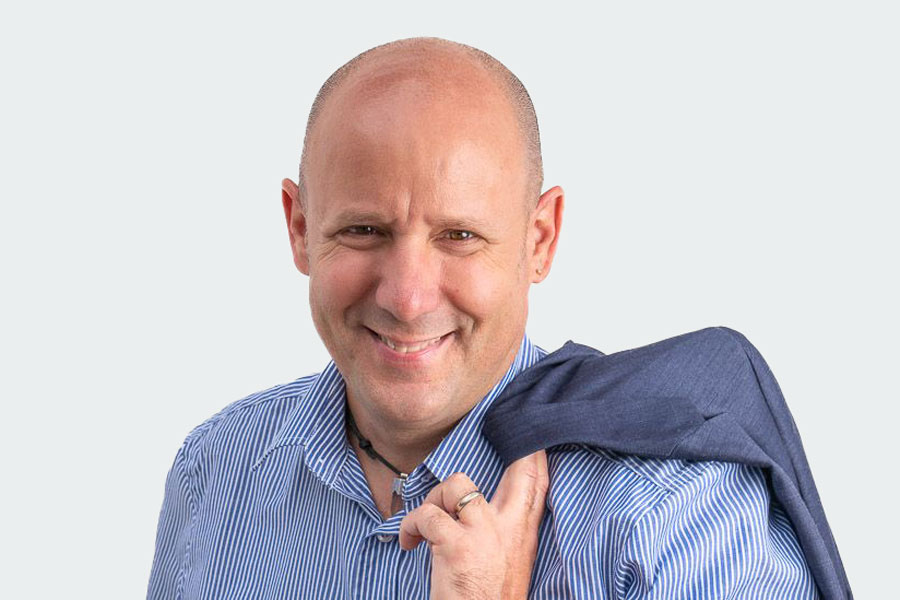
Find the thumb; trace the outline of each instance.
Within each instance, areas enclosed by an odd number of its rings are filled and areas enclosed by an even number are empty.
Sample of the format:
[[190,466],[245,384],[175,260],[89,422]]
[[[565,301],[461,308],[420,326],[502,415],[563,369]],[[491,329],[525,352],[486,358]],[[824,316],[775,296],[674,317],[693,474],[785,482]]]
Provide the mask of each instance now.
[[497,509],[500,514],[511,512],[515,515],[521,516],[530,513],[537,513],[538,517],[542,516],[544,503],[549,485],[549,479],[546,453],[543,449],[519,459],[510,464],[502,476],[491,503]]

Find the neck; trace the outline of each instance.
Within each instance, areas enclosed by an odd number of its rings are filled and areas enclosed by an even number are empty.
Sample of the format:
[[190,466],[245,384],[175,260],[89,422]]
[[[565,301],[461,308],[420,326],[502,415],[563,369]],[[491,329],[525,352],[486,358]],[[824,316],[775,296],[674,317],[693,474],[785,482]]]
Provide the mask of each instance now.
[[[403,418],[378,410],[379,403],[371,399],[366,399],[366,390],[356,388],[345,380],[347,404],[346,408],[353,416],[360,435],[370,443],[373,450],[400,472],[410,474],[432,452],[457,424],[493,387],[507,371],[515,358],[520,345],[519,341],[511,346],[507,357],[498,364],[493,376],[481,378],[481,383],[468,386],[463,392],[472,402],[457,404],[449,414],[430,413],[431,419],[420,414],[418,419]],[[355,435],[346,427],[346,436],[357,456],[378,509],[387,519],[391,514],[391,487],[398,474],[377,458],[372,458],[360,445]]]
[[[424,460],[427,456],[471,409],[490,391],[509,369],[516,356],[521,344],[521,337],[516,337],[515,343],[511,344],[506,356],[498,362],[492,376],[481,376],[481,381],[460,390],[471,401],[456,404],[453,411],[442,414],[432,414],[430,419],[419,415],[419,419],[402,418],[377,410],[378,402],[366,398],[366,390],[358,388],[345,380],[346,388],[347,408],[352,414],[361,435],[371,442],[372,448],[385,459],[402,472],[409,473]],[[360,448],[357,440],[348,429],[347,435],[362,464],[373,460]],[[390,473],[390,469],[376,460],[383,469]]]
[[[347,409],[355,424],[355,429],[347,422],[347,432],[348,440],[354,450],[361,465],[377,509],[385,520],[402,507],[401,499],[393,494],[395,480],[411,473],[440,442],[449,429],[441,434],[428,437],[418,436],[384,436],[386,429],[368,426],[364,430],[355,415],[357,409],[353,409],[348,397]],[[371,456],[367,450],[362,447],[359,437],[363,439],[363,443],[370,444],[369,449],[380,455],[381,459]]]
[[[360,459],[361,464],[375,463],[385,471],[397,476],[396,470],[408,474],[417,466],[422,463],[428,454],[435,448],[459,420],[436,428],[410,428],[400,424],[383,424],[373,418],[363,409],[352,402],[348,393],[347,411],[349,411],[347,430],[348,439]],[[367,443],[377,456],[372,456],[361,445],[361,441],[357,436],[362,437],[362,443]],[[350,417],[355,424],[356,432],[350,424]]]

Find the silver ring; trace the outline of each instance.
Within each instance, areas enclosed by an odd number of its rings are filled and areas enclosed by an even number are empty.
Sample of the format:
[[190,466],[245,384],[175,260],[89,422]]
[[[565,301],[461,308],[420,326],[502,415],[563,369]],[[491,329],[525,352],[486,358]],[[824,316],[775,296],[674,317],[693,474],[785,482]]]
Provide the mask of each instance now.
[[461,498],[456,505],[456,514],[458,515],[461,510],[469,503],[477,497],[483,495],[480,491],[476,490],[468,493]]

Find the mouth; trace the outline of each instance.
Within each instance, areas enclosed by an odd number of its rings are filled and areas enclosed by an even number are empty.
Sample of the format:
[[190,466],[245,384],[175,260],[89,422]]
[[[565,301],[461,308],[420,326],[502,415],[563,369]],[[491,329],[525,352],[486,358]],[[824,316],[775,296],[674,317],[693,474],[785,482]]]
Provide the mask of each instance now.
[[433,338],[416,340],[398,340],[369,329],[369,331],[375,339],[395,353],[407,355],[423,352],[438,345],[449,336],[453,333],[452,332],[439,336]]

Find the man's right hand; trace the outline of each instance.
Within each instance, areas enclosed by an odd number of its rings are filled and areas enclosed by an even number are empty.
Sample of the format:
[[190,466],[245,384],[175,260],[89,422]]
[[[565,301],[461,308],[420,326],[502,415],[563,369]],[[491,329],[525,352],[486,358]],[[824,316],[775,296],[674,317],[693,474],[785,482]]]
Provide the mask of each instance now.
[[456,513],[457,501],[477,488],[464,473],[455,473],[430,491],[422,505],[408,514],[401,523],[399,541],[403,550],[411,550],[425,539],[432,551],[431,599],[436,600],[485,599],[524,600],[527,596],[538,545],[538,529],[542,520],[549,481],[546,453],[541,450],[511,464],[502,477],[492,501],[488,503],[482,495],[477,497]]

